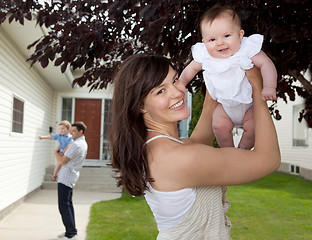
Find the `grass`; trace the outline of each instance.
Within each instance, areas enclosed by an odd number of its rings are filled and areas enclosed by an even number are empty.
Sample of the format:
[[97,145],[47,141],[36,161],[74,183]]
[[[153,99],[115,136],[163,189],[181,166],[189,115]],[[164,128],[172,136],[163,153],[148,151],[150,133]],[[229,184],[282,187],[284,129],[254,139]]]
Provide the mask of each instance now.
[[91,206],[90,219],[87,229],[87,240],[146,240],[155,239],[158,233],[156,223],[147,203],[146,202],[144,197],[133,197],[125,192],[124,191],[121,198],[119,199],[96,203]]
[[255,182],[240,186],[233,186],[228,188],[227,198],[231,201],[232,205],[228,213],[232,223],[231,237],[235,240],[259,239],[264,240],[305,240],[312,239],[312,182],[303,179],[299,177],[281,173],[276,173]]
[[[232,223],[231,237],[235,240],[300,240],[305,240],[312,239],[312,182],[303,179],[299,177],[281,173],[275,173],[260,180],[245,185],[228,187],[228,191],[227,196],[232,205],[227,215],[228,215]],[[124,192],[120,199],[97,203],[92,206],[87,232],[87,240],[145,240],[156,239],[157,233],[156,223],[144,197],[132,197]]]

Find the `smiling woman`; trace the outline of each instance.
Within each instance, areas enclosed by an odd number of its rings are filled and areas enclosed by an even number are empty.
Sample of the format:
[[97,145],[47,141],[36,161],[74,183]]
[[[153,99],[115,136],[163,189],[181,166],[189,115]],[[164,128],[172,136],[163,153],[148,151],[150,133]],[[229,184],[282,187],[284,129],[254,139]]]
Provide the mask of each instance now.
[[261,77],[258,70],[253,70],[246,73],[253,87],[253,92],[255,115],[256,143],[253,151],[232,148],[216,149],[211,147],[213,139],[212,126],[212,114],[217,104],[207,92],[201,116],[191,136],[186,139],[179,139],[178,133],[177,122],[189,117],[189,111],[185,103],[185,87],[177,77],[177,73],[168,59],[160,56],[139,54],[130,57],[124,61],[116,75],[114,84],[115,88],[112,103],[112,126],[110,134],[113,167],[120,173],[118,181],[131,194],[137,196],[144,195],[155,217],[159,233],[157,239],[231,239],[230,235],[231,223],[225,214],[229,207],[229,203],[225,196],[226,185],[233,185],[245,183],[258,179],[276,170],[280,162],[280,158],[275,129],[266,104],[261,98]]
[[168,124],[175,124],[175,122],[186,119],[188,118],[190,113],[188,108],[185,103],[185,94],[186,90],[184,86],[178,79],[176,71],[171,67],[169,67],[168,75],[163,81],[161,85],[156,87],[150,91],[146,97],[143,102],[142,111],[146,124],[150,124],[153,125],[153,122]]

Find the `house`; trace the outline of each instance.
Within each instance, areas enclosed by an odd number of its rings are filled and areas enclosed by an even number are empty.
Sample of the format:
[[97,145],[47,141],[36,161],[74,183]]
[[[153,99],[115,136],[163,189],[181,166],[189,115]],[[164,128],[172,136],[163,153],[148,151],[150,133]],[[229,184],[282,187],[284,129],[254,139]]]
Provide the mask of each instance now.
[[[97,90],[90,92],[88,88],[72,87],[72,82],[75,77],[79,76],[79,72],[73,72],[68,68],[63,75],[59,69],[51,64],[44,69],[37,63],[30,67],[30,63],[25,60],[33,52],[26,47],[45,34],[45,30],[33,22],[26,21],[23,26],[13,21],[10,25],[6,22],[0,25],[0,218],[10,211],[26,197],[41,187],[46,167],[56,164],[53,152],[57,145],[56,141],[39,140],[38,136],[58,132],[57,122],[65,119],[71,122],[78,121],[83,121],[87,124],[86,139],[89,146],[87,158],[84,166],[91,166],[98,167],[107,165],[110,161],[107,139],[107,131],[111,125],[108,119],[109,109],[113,91],[113,85],[104,90]],[[178,125],[182,136],[188,135],[188,123],[183,121]],[[192,101],[188,101],[189,106]]]
[[40,141],[38,136],[58,132],[58,122],[64,119],[71,121],[84,121],[88,127],[86,137],[89,145],[86,166],[102,166],[107,164],[109,160],[107,148],[107,130],[109,126],[107,119],[108,111],[112,95],[112,85],[105,90],[98,90],[90,93],[88,88],[72,87],[72,82],[76,75],[68,68],[64,74],[52,64],[43,69],[38,63],[30,68],[30,63],[25,61],[32,52],[27,50],[27,46],[44,34],[44,29],[32,22],[26,21],[24,27],[13,21],[10,25],[6,22],[0,26],[0,217],[20,200],[37,189],[42,185],[45,169],[55,161],[53,151],[58,144],[54,141],[44,140]]
[[[277,103],[277,107],[280,112],[282,119],[278,121],[274,121],[276,126],[281,154],[282,162],[279,171],[299,175],[308,180],[312,180],[312,129],[307,127],[307,124],[305,120],[301,122],[298,121],[299,116],[299,112],[304,108],[304,99],[297,96],[294,102],[290,101],[286,104],[283,100],[279,99]],[[305,75],[308,79],[309,74]]]
[[[276,128],[279,143],[281,154],[281,164],[279,171],[301,176],[306,179],[312,180],[312,129],[307,127],[305,120],[301,122],[298,121],[299,113],[304,107],[304,99],[297,96],[295,102],[288,100],[287,105],[282,99],[278,99],[277,104],[277,108],[280,112],[282,119],[278,121],[274,119],[274,123]],[[242,129],[238,129],[234,128],[233,133],[235,146],[237,146],[242,134]],[[270,106],[272,102],[268,102],[268,106]],[[308,79],[309,74],[305,75]]]

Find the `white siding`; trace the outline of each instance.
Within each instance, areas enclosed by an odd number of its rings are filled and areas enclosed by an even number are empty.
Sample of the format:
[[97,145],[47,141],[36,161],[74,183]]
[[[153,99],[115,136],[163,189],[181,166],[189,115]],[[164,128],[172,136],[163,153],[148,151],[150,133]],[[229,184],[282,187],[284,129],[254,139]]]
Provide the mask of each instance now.
[[279,99],[277,105],[281,115],[282,115],[282,119],[278,121],[275,121],[275,125],[277,130],[282,159],[283,163],[300,166],[300,167],[312,170],[312,131],[310,128],[308,131],[308,147],[295,147],[292,142],[293,138],[293,121],[298,121],[297,118],[293,119],[293,106],[304,102],[302,98],[296,97],[296,102],[289,101],[286,105],[283,100]]
[[[13,203],[40,186],[42,183],[45,169],[51,162],[51,153],[54,146],[49,140],[41,141],[38,138],[39,135],[47,135],[52,122],[53,104],[53,91],[25,60],[26,57],[21,55],[13,40],[9,38],[5,32],[0,27],[0,211]],[[17,96],[24,101],[24,125],[22,134],[15,133],[11,133],[12,117],[13,96]]]

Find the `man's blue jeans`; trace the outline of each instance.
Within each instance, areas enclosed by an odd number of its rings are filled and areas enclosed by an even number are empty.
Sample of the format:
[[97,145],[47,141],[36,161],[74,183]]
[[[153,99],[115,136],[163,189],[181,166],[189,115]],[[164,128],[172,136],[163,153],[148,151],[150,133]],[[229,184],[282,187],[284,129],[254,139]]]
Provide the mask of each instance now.
[[73,189],[61,183],[58,183],[58,204],[60,215],[61,213],[62,220],[66,230],[65,235],[67,238],[71,238],[76,235],[77,235],[77,230],[75,225],[75,221],[74,210],[72,201]]

